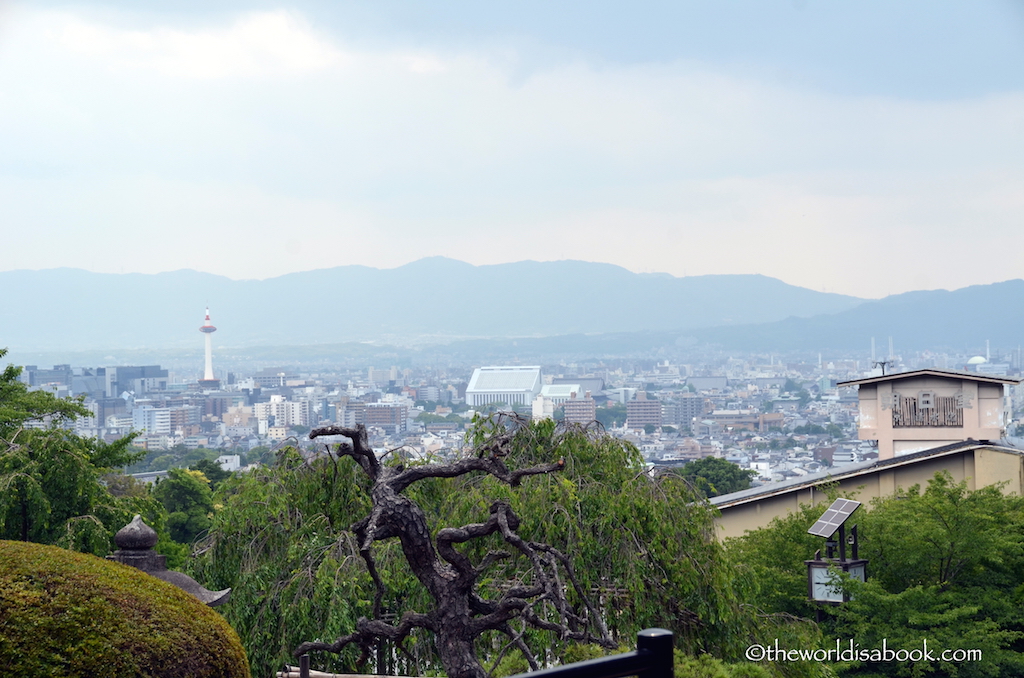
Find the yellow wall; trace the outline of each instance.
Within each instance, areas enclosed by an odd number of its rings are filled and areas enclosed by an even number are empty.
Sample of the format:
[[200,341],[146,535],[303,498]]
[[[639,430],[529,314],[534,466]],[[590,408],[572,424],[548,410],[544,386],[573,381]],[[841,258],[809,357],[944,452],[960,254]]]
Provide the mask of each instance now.
[[[917,459],[904,464],[894,464],[867,471],[839,481],[839,492],[841,496],[869,504],[872,499],[893,494],[897,488],[905,489],[916,484],[923,486],[939,471],[947,471],[957,483],[967,478],[969,489],[974,489],[1009,480],[1003,492],[1021,494],[1024,483],[1024,455],[992,448],[971,448],[965,450],[929,458]],[[812,487],[803,487],[750,499],[744,503],[719,507],[721,514],[716,520],[719,539],[740,536],[746,531],[765,527],[774,517],[783,517],[806,503],[817,504],[828,499],[823,492]]]

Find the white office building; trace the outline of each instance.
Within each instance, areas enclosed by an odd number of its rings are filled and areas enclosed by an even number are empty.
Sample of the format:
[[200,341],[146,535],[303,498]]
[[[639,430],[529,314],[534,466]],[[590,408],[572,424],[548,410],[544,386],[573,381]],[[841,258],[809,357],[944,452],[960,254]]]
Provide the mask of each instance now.
[[466,391],[466,402],[471,407],[480,407],[499,403],[510,407],[530,407],[542,388],[541,368],[537,366],[490,366],[475,369]]

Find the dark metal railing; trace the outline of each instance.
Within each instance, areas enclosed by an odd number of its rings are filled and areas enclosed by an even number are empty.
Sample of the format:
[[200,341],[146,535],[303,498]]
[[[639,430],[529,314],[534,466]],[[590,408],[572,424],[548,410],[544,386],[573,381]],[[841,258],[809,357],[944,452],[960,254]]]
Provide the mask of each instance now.
[[[631,652],[565,665],[528,673],[518,674],[510,678],[623,678],[627,676],[637,676],[641,678],[673,678],[674,672],[673,645],[673,635],[671,631],[658,628],[651,628],[638,632],[637,637],[637,649]],[[309,678],[309,655],[302,655],[300,659],[299,672],[300,678]]]
[[673,652],[673,633],[667,630],[658,628],[644,629],[637,634],[637,650],[617,655],[579,662],[528,673],[519,674],[511,678],[621,678],[627,676],[637,676],[641,678],[673,678],[674,669]]

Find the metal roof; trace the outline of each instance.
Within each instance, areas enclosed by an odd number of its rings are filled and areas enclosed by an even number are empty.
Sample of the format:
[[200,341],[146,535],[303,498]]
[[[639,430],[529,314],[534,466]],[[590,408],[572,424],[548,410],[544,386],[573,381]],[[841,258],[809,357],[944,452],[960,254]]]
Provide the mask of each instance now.
[[1015,385],[1020,383],[1019,379],[989,375],[985,375],[972,372],[932,369],[921,369],[912,371],[838,382],[837,387],[850,386],[866,384],[871,384],[917,377],[927,376],[943,378],[956,378],[994,384],[1011,384]]
[[538,390],[540,385],[540,366],[489,366],[478,368],[474,371],[467,388],[467,392],[484,392],[505,393],[519,391],[533,392]]
[[831,469],[775,483],[771,483],[711,498],[710,503],[720,508],[744,504],[748,502],[807,488],[828,482],[837,481],[870,473],[881,468],[911,464],[924,459],[939,457],[963,451],[984,448],[994,449],[1013,454],[1020,455],[1024,454],[1022,450],[1005,445],[969,440],[928,449],[883,460],[870,460],[853,464],[847,464],[837,469]]

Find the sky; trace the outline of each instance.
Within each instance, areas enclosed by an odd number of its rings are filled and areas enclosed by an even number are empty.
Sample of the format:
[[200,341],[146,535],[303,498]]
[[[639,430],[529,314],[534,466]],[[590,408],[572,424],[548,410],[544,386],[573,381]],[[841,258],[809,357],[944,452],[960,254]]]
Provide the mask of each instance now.
[[1024,0],[830,2],[809,0],[538,1],[398,0],[266,2],[262,1],[0,2],[0,270],[72,267],[111,273],[194,269],[244,280],[351,264],[390,268],[438,254],[478,265],[525,260],[579,259],[675,276],[756,272],[812,289],[874,298],[916,289],[952,289],[1024,276]]

